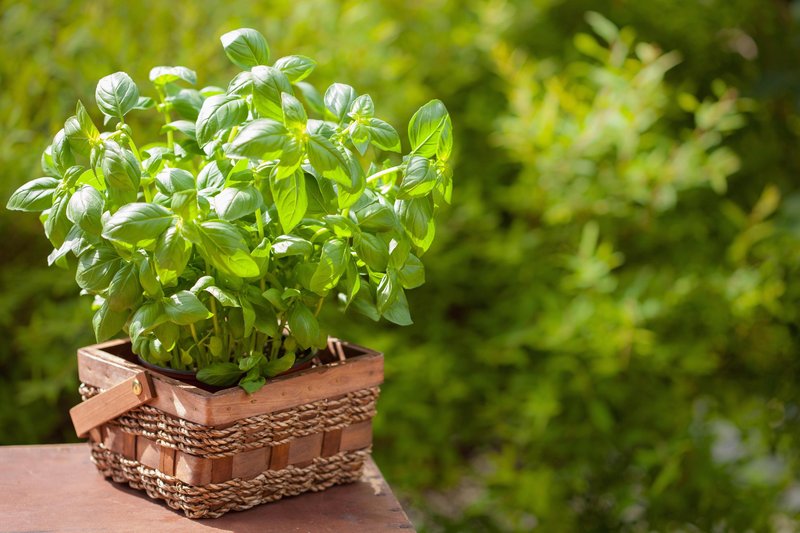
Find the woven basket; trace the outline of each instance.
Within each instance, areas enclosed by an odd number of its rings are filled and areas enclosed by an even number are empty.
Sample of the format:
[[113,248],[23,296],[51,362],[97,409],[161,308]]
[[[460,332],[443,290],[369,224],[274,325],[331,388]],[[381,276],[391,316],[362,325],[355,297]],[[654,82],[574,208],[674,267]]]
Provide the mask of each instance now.
[[309,491],[317,491],[359,479],[362,466],[371,449],[371,421],[383,376],[383,356],[379,353],[331,338],[327,349],[320,352],[314,368],[275,378],[252,396],[237,387],[213,393],[147,370],[133,361],[128,341],[115,341],[81,349],[78,355],[82,402],[71,411],[78,435],[88,434],[93,461],[104,476],[144,491],[152,498],[165,500],[168,505],[192,518],[210,518]]

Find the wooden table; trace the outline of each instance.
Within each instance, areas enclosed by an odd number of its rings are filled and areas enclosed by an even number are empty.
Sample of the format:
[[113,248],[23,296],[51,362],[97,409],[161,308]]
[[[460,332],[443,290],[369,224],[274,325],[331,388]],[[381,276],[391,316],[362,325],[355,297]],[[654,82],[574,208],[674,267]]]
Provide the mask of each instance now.
[[89,447],[84,444],[20,446],[0,447],[0,532],[64,531],[87,533],[104,531],[153,533],[205,531],[266,532],[374,532],[415,531],[376,465],[369,459],[360,482],[336,487],[317,493],[309,493],[240,512],[231,512],[218,519],[192,520],[135,490],[104,478],[90,461]]

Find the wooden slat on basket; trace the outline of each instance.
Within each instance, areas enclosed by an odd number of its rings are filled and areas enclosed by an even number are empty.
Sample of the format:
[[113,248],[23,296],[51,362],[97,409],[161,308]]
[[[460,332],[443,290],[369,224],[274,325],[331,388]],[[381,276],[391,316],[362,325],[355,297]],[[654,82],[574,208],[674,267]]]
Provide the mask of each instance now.
[[[383,358],[381,354],[353,345],[345,344],[346,348],[358,353],[354,356],[350,356],[343,362],[315,367],[302,372],[272,379],[267,385],[253,395],[249,395],[239,388],[235,387],[212,393],[158,374],[151,374],[156,397],[149,404],[167,413],[189,421],[210,426],[222,426],[243,418],[287,409],[342,394],[380,385],[383,380]],[[115,355],[113,351],[124,345],[128,341],[113,341],[78,350],[79,377],[82,382],[101,389],[108,389],[141,371],[141,367]]]

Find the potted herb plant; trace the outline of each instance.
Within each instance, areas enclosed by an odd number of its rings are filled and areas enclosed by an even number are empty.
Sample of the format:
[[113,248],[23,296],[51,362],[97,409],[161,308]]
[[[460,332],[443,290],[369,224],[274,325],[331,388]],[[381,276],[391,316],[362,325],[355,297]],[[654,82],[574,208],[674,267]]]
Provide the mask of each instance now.
[[[400,137],[391,125],[375,116],[373,99],[337,82],[321,94],[306,81],[316,63],[304,56],[283,56],[271,64],[268,43],[258,31],[244,28],[227,33],[221,39],[227,57],[242,70],[225,88],[211,86],[195,90],[196,73],[185,67],[154,67],[150,73],[154,97],[143,96],[130,76],[120,71],[99,80],[94,98],[109,131],[101,131],[81,102],[41,157],[45,176],[24,184],[8,199],[8,209],[40,212],[46,235],[54,247],[47,262],[65,268],[76,263],[76,281],[83,293],[94,296],[94,330],[99,343],[123,333],[129,338],[79,350],[79,369],[85,401],[72,414],[79,434],[90,434],[95,462],[106,475],[139,488],[192,516],[210,516],[355,479],[371,442],[369,424],[382,375],[382,355],[329,337],[318,313],[329,304],[402,325],[411,324],[405,292],[425,282],[421,257],[434,239],[434,213],[440,204],[451,200],[452,174],[448,164],[453,144],[451,120],[442,102],[434,100],[421,107],[408,124],[410,151],[402,156]],[[137,111],[151,111],[163,118],[162,139],[149,141],[137,137],[125,118]],[[188,385],[172,377],[196,379],[199,386]],[[314,366],[298,372],[297,362]]]

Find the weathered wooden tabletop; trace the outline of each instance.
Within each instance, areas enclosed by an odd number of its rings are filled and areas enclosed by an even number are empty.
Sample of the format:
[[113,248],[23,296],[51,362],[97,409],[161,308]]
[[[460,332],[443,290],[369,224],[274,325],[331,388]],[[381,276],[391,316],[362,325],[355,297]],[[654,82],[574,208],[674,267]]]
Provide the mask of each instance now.
[[231,512],[218,519],[192,520],[160,503],[125,485],[106,480],[91,463],[89,449],[85,444],[18,446],[0,447],[0,532],[64,531],[88,533],[93,532],[190,532],[194,531],[277,532],[367,532],[414,531],[413,527],[374,463],[369,459],[360,482],[336,487],[317,493],[309,493],[240,512]]

